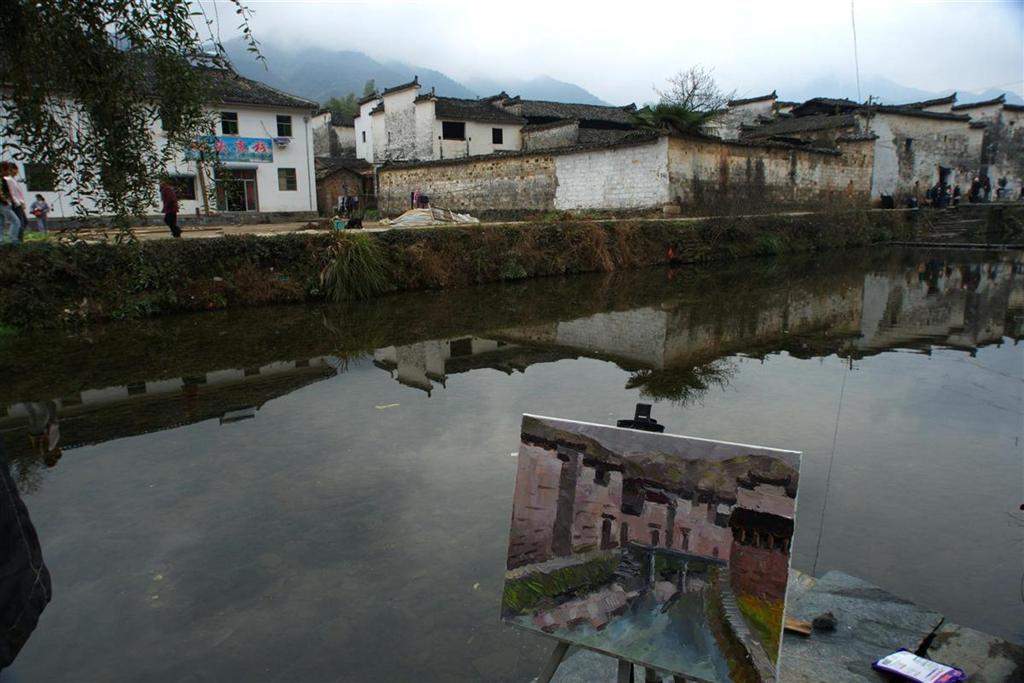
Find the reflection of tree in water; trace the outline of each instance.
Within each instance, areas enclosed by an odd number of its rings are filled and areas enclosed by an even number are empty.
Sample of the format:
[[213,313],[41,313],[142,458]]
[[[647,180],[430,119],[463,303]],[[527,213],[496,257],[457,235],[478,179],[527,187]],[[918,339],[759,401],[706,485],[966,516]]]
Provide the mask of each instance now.
[[642,397],[658,400],[666,400],[680,406],[690,405],[701,400],[713,388],[726,388],[736,371],[735,361],[720,359],[707,364],[687,367],[660,369],[644,369],[633,371],[626,385],[626,389],[639,389]]

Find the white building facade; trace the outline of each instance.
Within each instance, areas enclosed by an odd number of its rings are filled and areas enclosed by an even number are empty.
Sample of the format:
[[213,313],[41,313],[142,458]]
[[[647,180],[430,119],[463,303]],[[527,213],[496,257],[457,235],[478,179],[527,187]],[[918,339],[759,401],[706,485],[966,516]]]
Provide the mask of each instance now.
[[[229,72],[221,72],[214,75],[220,101],[209,106],[217,125],[208,141],[217,149],[220,165],[197,160],[194,152],[186,150],[166,168],[179,196],[179,217],[216,215],[235,216],[275,214],[301,215],[316,211],[313,130],[312,118],[317,107],[316,103],[284,93]],[[18,164],[20,177],[31,200],[40,193],[52,208],[50,218],[73,218],[77,216],[72,189],[54,184],[45,165],[28,160],[11,159],[9,147],[0,156]],[[150,214],[161,213],[158,188],[154,187]],[[157,123],[152,132],[158,145],[166,144],[163,134]],[[83,198],[82,205],[85,210],[94,210],[95,204]]]

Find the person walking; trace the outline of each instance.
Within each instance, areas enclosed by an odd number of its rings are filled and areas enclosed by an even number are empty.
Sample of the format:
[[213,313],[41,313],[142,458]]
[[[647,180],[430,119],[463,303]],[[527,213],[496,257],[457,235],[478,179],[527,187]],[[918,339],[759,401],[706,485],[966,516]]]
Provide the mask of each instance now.
[[[7,184],[4,180],[0,180],[0,239],[6,232],[6,241],[11,242],[16,242],[20,241],[23,225],[13,208],[13,201],[9,193]],[[0,170],[0,177],[2,177],[2,170]]]
[[37,226],[37,231],[44,236],[48,235],[47,218],[51,209],[42,194],[37,194],[35,200],[29,207],[31,214],[35,217]]
[[27,216],[25,211],[27,204],[24,191],[22,189],[17,179],[18,168],[16,164],[11,162],[4,162],[2,168],[3,177],[10,200],[10,204],[12,211],[16,214],[20,221],[20,227],[18,237],[18,242],[23,241],[25,229],[27,225]]
[[164,215],[164,221],[170,230],[174,238],[181,238],[181,231],[177,223],[177,217],[179,209],[178,200],[176,192],[171,184],[170,179],[165,177],[161,182],[161,198],[163,206],[162,211]]

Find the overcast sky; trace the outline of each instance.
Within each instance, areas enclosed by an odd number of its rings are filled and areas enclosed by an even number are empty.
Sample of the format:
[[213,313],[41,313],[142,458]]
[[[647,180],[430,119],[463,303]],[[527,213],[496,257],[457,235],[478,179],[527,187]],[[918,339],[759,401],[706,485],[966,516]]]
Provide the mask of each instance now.
[[[694,63],[714,68],[719,85],[741,97],[762,94],[776,88],[783,99],[808,84],[830,79],[856,86],[850,0],[778,0],[774,2],[730,0],[655,2],[575,2],[520,0],[353,2],[341,0],[243,0],[255,13],[251,23],[258,39],[280,43],[358,50],[382,61],[398,60],[441,71],[458,80],[474,77],[525,78],[547,75],[582,86],[612,104],[653,100],[652,84],[661,85],[667,76]],[[1024,0],[854,0],[861,79],[888,78],[903,85],[934,91],[950,88],[978,92],[993,88],[1024,93]]]

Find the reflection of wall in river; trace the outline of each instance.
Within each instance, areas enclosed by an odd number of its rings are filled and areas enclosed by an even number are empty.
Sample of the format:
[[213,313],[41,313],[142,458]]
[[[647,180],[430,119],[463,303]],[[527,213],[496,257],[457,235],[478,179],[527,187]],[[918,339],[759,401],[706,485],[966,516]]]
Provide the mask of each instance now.
[[972,349],[985,344],[998,342],[1006,334],[1016,335],[1017,331],[1007,329],[1006,325],[1014,310],[1024,305],[1024,277],[1009,263],[963,264],[948,263],[937,259],[920,264],[916,271],[905,271],[899,274],[879,273],[865,275],[864,281],[864,312],[858,348],[868,350],[889,348],[918,341],[940,341],[951,346]]
[[588,351],[635,362],[656,369],[702,362],[727,353],[748,350],[752,346],[780,340],[789,336],[825,330],[838,337],[854,335],[860,330],[861,288],[844,284],[824,293],[782,290],[753,306],[736,307],[723,300],[718,306],[695,310],[685,303],[662,308],[653,307],[599,314],[579,319],[523,328],[502,329],[494,332],[495,336],[523,343],[550,344]]
[[434,382],[445,383],[447,376],[446,364],[448,360],[454,357],[483,354],[492,352],[503,346],[502,342],[472,337],[450,340],[431,340],[400,346],[385,347],[374,351],[374,361],[378,366],[395,371],[397,380],[406,385],[421,389],[430,393]]

